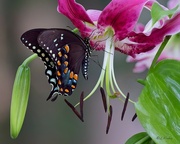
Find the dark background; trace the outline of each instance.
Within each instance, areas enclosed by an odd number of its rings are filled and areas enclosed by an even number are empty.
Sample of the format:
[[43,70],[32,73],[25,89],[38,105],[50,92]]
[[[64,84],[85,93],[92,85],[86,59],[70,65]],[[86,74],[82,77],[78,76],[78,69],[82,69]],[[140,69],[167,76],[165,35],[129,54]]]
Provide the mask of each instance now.
[[[41,60],[37,59],[30,64],[31,70],[31,89],[27,111],[24,123],[21,131],[17,139],[13,140],[10,136],[9,125],[9,116],[12,88],[14,79],[17,68],[26,58],[32,54],[31,51],[28,50],[21,44],[20,39],[21,34],[27,30],[34,28],[46,27],[47,28],[52,27],[67,28],[67,26],[74,27],[67,18],[56,11],[57,5],[57,1],[43,0],[0,0],[0,67],[1,65],[0,72],[0,144],[71,144],[122,144],[132,135],[139,132],[144,131],[138,120],[138,119],[131,123],[131,119],[135,112],[134,107],[130,102],[123,122],[120,119],[123,103],[117,100],[112,100],[111,103],[114,109],[112,122],[108,136],[105,134],[105,130],[107,121],[107,116],[104,112],[99,90],[90,99],[85,102],[84,113],[85,122],[83,123],[79,120],[64,102],[64,97],[59,97],[56,102],[46,101],[46,100],[51,88],[44,73],[44,66]],[[135,81],[139,78],[145,78],[146,72],[139,74],[134,74],[132,71],[134,64],[125,63],[126,56],[116,51],[115,60],[115,71],[117,80],[120,87],[124,93],[129,92],[132,100],[137,101],[137,98],[140,92],[143,87]],[[98,64],[90,60],[89,80],[87,81],[83,79],[81,74],[78,82],[78,86],[72,96],[67,98],[71,103],[76,104],[79,100],[79,95],[83,89],[87,95],[89,93],[97,81],[101,68]],[[77,0],[87,9],[98,9],[102,10],[111,0]],[[149,20],[150,16],[147,10],[144,10],[139,22],[145,23]],[[93,54],[98,55],[99,62],[102,64],[102,60],[103,52],[101,51]],[[160,1],[166,4],[167,0]],[[97,61],[96,57],[92,58]]]

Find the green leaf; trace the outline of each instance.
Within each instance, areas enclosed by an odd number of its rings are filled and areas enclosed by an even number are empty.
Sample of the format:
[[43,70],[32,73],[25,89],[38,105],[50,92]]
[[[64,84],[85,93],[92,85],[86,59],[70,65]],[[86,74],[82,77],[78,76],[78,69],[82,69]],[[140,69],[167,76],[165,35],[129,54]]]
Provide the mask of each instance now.
[[137,103],[135,105],[137,115],[142,125],[151,138],[157,143],[168,144],[178,144],[180,141],[180,63],[179,61],[171,60],[166,60],[159,62],[152,70],[147,77],[145,86],[139,98]]
[[179,5],[174,8],[170,10],[164,10],[159,4],[155,3],[154,3],[152,7],[151,13],[152,21],[152,26],[159,20],[164,17],[166,16],[170,17],[175,13],[179,6]]
[[155,144],[153,141],[146,132],[140,132],[142,133],[138,133],[134,135],[130,138],[127,140],[125,144]]
[[16,138],[18,135],[21,129],[24,119],[26,111],[29,96],[30,86],[30,69],[29,67],[25,65],[20,65],[18,69],[16,75],[13,87],[11,103],[10,116],[10,134],[12,138]]

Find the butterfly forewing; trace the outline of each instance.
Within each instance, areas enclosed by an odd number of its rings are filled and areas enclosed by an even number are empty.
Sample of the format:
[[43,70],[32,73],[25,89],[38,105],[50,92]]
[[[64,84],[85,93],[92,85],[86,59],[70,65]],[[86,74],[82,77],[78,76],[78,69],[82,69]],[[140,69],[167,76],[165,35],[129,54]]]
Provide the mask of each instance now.
[[33,51],[35,53],[41,58],[44,63],[46,68],[45,73],[46,74],[48,78],[48,82],[52,85],[52,89],[50,94],[49,97],[53,97],[51,96],[58,92],[58,88],[56,76],[56,69],[54,63],[48,53],[43,49],[39,45],[37,39],[40,33],[41,33],[46,29],[33,29],[31,30],[30,30],[26,32],[21,36],[21,40],[24,45],[29,49]]
[[21,40],[24,45],[29,49],[31,50],[39,56],[45,64],[46,65],[51,66],[49,67],[54,67],[54,65],[52,61],[51,62],[51,58],[45,51],[45,50],[40,47],[38,43],[37,38],[38,37],[40,33],[41,33],[46,29],[32,29],[34,30],[30,30],[26,32],[21,36]]

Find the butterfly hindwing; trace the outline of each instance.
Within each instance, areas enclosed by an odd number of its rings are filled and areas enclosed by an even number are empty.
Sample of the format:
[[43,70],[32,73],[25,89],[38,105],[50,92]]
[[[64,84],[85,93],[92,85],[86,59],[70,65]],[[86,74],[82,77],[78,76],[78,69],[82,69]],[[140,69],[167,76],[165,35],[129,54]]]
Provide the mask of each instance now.
[[71,95],[74,90],[75,89],[77,84],[78,76],[82,61],[83,61],[84,57],[85,50],[85,46],[83,42],[79,37],[79,36],[75,34],[70,31],[62,29],[49,29],[40,34],[38,38],[39,45],[48,53],[55,62],[56,64],[57,73],[57,77],[59,89],[59,93],[63,95]]
[[50,100],[55,100],[58,96],[54,94],[67,95],[71,95],[74,90],[75,89],[77,84],[80,67],[83,66],[82,68],[82,72],[85,79],[87,79],[88,59],[89,61],[90,52],[90,48],[89,43],[85,43],[85,41],[79,36],[68,30],[64,29],[59,29],[54,28],[50,29],[36,29],[30,30],[24,33],[21,38],[23,44],[35,53],[41,58],[44,63],[46,68],[45,73],[46,74],[48,78],[48,82],[52,85],[52,89],[48,99],[53,98]]

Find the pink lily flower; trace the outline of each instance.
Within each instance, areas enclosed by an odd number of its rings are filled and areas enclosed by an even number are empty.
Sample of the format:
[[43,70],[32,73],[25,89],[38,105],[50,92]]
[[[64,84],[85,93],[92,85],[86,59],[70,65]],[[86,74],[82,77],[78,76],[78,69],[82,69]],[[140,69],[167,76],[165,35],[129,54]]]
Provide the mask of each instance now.
[[[125,0],[127,1],[121,0],[113,0],[105,7],[103,11],[93,10],[91,10],[85,11],[85,8],[81,5],[77,3],[73,0],[59,0],[58,11],[68,17],[72,22],[79,30],[83,38],[84,37],[89,37],[91,34],[90,41],[92,45],[97,50],[104,50],[106,41],[105,40],[111,36],[115,48],[120,51],[124,53],[132,56],[137,53],[144,51],[146,51],[145,49],[152,49],[154,45],[153,46],[145,43],[141,44],[135,43],[132,42],[134,41],[129,41],[129,35],[133,30],[138,20],[142,10],[145,4],[148,0]],[[140,48],[142,49],[144,46],[144,50],[139,50]],[[94,45],[97,44],[98,42],[98,45]]]
[[136,25],[143,8],[147,2],[154,2],[154,0],[113,0],[105,7],[103,11],[94,10],[90,10],[86,11],[85,8],[74,0],[58,0],[58,6],[57,10],[61,13],[68,17],[72,22],[78,29],[82,37],[86,37],[90,38],[90,42],[92,47],[96,50],[104,50],[104,59],[102,69],[99,80],[90,94],[85,98],[88,98],[92,95],[99,85],[103,87],[105,78],[106,91],[109,96],[117,96],[120,94],[125,97],[126,97],[119,88],[115,78],[114,71],[114,54],[115,50],[116,50],[133,57],[137,54],[148,51],[152,49],[157,45],[162,42],[165,36],[174,33],[174,31],[180,31],[180,14],[168,21],[164,24],[163,29],[154,29],[147,35],[143,33],[134,33],[135,24]]
[[[135,73],[139,73],[145,71],[147,69],[149,69],[154,58],[154,57],[158,50],[160,45],[157,45],[155,48],[147,52],[138,54],[135,58],[128,56],[126,60],[128,62],[136,62],[134,69],[133,67],[133,72]],[[179,43],[180,38],[180,34],[175,34],[177,35],[172,36],[168,43],[167,44],[165,48],[161,54],[158,59],[158,61],[160,61],[164,59],[172,59],[179,60],[180,62],[180,41]]]
[[[180,60],[180,56],[179,58],[180,52],[180,45],[179,38],[180,40],[179,28],[179,24],[180,23],[176,22],[177,25],[175,26],[175,23],[173,25],[173,19],[179,19],[179,14],[175,14],[175,18],[170,19],[164,18],[157,22],[156,25],[156,29],[160,28],[162,29],[157,31],[161,31],[160,35],[161,34],[168,29],[164,28],[167,27],[172,27],[169,29],[172,29],[171,33],[169,33],[169,35],[173,35],[158,59],[158,61],[165,59],[171,59]],[[136,56],[134,57],[128,56],[126,60],[128,62],[136,62],[133,72],[138,73],[142,72],[149,68],[150,67],[155,55],[157,52],[160,46],[160,44],[158,44],[155,48],[151,50],[144,53],[136,54]],[[168,8],[171,9],[176,7],[180,2],[179,0],[170,0],[168,3]],[[139,33],[143,33],[145,31],[149,31],[145,28],[149,26],[146,25],[145,27],[140,24],[136,29]],[[179,13],[179,10],[176,12]],[[177,27],[177,29],[175,28],[176,27]],[[168,24],[169,22],[169,26]],[[174,30],[173,28],[174,26]],[[174,35],[172,34],[176,34]]]

